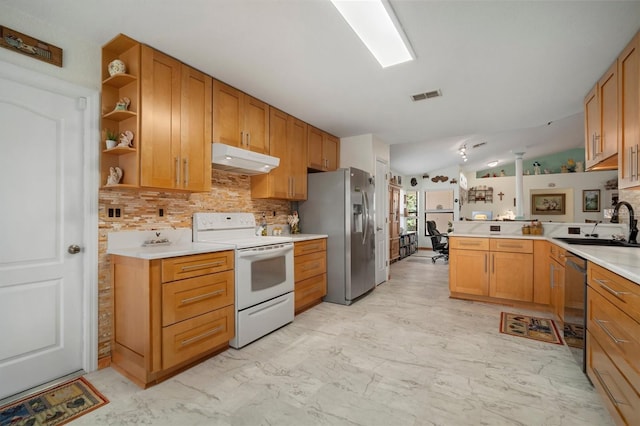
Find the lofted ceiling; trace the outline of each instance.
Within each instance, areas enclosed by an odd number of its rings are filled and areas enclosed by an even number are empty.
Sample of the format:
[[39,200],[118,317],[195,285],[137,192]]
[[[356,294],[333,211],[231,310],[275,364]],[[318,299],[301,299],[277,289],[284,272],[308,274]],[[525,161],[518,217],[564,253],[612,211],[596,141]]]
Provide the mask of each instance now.
[[[7,6],[102,45],[121,32],[131,36],[337,136],[345,137],[371,133],[391,146],[391,170],[402,175],[416,175],[463,163],[456,151],[465,142],[468,148],[486,141],[481,147],[471,149],[465,170],[485,169],[487,161],[513,162],[513,152],[525,152],[525,159],[583,145],[582,98],[640,27],[640,1],[426,1],[390,0],[418,59],[383,70],[328,0],[55,0],[1,0]],[[410,95],[439,89],[443,96],[414,103]],[[24,31],[36,35],[35,28]]]

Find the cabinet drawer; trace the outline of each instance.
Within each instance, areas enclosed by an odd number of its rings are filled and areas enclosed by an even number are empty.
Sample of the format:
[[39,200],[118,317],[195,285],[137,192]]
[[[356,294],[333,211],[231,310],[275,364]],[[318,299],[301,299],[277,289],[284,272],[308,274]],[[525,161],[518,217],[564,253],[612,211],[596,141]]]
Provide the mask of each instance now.
[[605,351],[612,361],[627,379],[633,385],[640,391],[640,324],[625,314],[593,289],[589,288],[587,294],[588,308],[587,328]]
[[219,308],[234,304],[234,271],[226,271],[220,273],[207,275],[163,284],[162,289],[162,325],[166,326]]
[[565,261],[566,254],[566,250],[552,243],[550,243],[549,248],[549,255],[550,257],[563,265],[564,265]]
[[449,240],[450,249],[469,250],[489,250],[489,239],[485,238],[461,237],[450,237]]
[[490,241],[490,250],[493,251],[505,252],[520,253],[533,253],[533,240],[517,239],[512,239],[492,238]]
[[602,399],[612,415],[623,422],[618,421],[616,422],[631,425],[635,425],[640,424],[640,398],[631,386],[618,370],[598,341],[588,330],[587,332],[587,368],[588,374],[592,382],[602,395]]
[[235,329],[234,316],[234,306],[229,306],[162,328],[162,368],[166,369],[200,355],[221,345],[227,344],[234,336]]
[[591,287],[616,306],[636,321],[640,323],[640,285],[634,283],[608,270],[590,262],[588,264],[588,282]]
[[318,252],[299,256],[294,258],[294,276],[296,282],[301,281],[306,279],[326,272],[326,252]]
[[162,260],[162,282],[167,282],[209,274],[229,270],[234,268],[234,251],[218,252],[171,258]]
[[326,274],[321,274],[299,282],[296,282],[295,287],[295,307],[296,311],[300,308],[320,299],[325,296],[327,292],[326,279]]
[[316,240],[311,240],[299,242],[294,243],[294,256],[297,256],[317,252],[322,251],[326,251],[326,239],[314,239]]

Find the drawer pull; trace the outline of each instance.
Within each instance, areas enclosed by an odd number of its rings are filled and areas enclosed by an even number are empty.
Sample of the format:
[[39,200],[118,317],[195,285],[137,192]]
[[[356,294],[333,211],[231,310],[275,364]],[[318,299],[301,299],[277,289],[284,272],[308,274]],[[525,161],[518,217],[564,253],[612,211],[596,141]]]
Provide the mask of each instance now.
[[479,242],[467,242],[463,241],[458,243],[460,244],[458,245],[463,246],[478,246],[482,244]]
[[609,321],[606,321],[594,318],[594,320],[598,325],[609,337],[611,339],[617,344],[626,343],[628,343],[628,340],[620,339],[616,338],[611,331],[604,325]]
[[613,404],[617,406],[620,405],[628,405],[628,404],[615,398],[615,397],[608,387],[599,371],[595,368],[593,368],[593,370],[598,380],[602,386],[605,391],[605,392]]
[[315,293],[319,290],[315,288],[314,289],[306,290],[307,291],[303,292],[302,297],[304,297]]
[[311,246],[307,246],[303,248],[303,250],[304,252],[309,251],[316,251],[320,249],[321,247],[318,245],[315,245]]
[[498,248],[512,248],[523,249],[524,247],[523,245],[519,244],[500,243],[498,244]]
[[218,262],[213,262],[202,264],[192,265],[188,266],[184,266],[180,269],[184,272],[191,270],[200,269],[211,267],[215,267],[223,265],[226,262],[222,261],[216,261]]
[[222,326],[219,326],[206,332],[188,339],[181,341],[181,346],[184,346],[189,344],[195,341],[200,340],[207,337],[212,335],[224,329],[223,328]]
[[184,299],[181,300],[181,304],[187,304],[192,302],[197,301],[218,295],[224,293],[224,290],[217,290],[215,291],[196,296]]
[[608,281],[606,280],[595,279],[594,277],[594,281],[598,284],[605,290],[611,294],[619,298],[622,296],[629,294],[629,292],[619,291],[617,291],[606,285],[607,284],[604,283]]

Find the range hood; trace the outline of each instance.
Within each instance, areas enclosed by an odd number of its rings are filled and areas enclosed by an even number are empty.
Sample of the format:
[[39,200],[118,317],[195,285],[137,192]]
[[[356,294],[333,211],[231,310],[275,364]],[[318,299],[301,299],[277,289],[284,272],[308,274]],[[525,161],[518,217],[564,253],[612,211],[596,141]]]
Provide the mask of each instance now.
[[264,174],[279,166],[280,159],[278,158],[262,154],[220,143],[212,143],[212,168],[239,174],[253,175]]

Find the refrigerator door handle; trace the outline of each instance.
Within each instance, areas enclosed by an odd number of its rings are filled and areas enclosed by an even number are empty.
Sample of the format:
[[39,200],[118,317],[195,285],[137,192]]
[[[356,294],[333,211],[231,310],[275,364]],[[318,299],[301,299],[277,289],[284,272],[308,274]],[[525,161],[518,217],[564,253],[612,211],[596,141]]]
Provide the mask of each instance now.
[[369,224],[369,210],[367,193],[366,192],[362,192],[363,198],[363,202],[364,214],[362,215],[363,227],[363,246],[364,244],[365,246],[367,237]]

